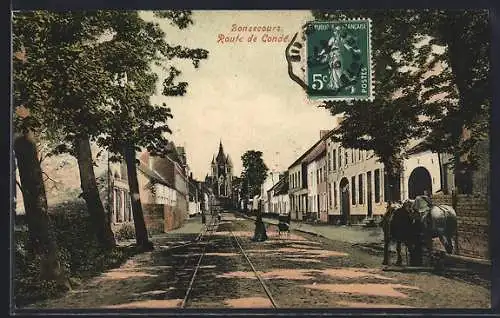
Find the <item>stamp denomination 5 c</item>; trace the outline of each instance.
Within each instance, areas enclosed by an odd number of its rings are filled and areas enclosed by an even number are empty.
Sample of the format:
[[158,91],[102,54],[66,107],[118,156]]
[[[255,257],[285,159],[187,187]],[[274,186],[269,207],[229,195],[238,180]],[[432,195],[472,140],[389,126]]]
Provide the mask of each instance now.
[[321,22],[317,21],[309,22],[305,28],[307,65],[306,70],[307,92],[310,97],[316,99],[341,100],[373,100],[373,85],[370,34],[371,28],[371,22],[368,18],[358,20],[348,20]]

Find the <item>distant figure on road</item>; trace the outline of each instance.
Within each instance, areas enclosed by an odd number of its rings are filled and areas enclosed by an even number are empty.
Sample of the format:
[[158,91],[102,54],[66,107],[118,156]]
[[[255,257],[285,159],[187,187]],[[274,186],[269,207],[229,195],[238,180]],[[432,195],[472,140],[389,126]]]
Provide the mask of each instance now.
[[250,240],[260,242],[267,240],[268,237],[267,236],[265,225],[262,219],[262,216],[260,212],[257,214],[257,218],[255,222],[255,230],[253,238]]

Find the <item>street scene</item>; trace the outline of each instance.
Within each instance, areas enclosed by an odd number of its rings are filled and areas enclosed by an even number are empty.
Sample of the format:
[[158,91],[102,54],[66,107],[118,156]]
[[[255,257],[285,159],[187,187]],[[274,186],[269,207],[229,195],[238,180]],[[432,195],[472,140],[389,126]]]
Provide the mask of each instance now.
[[17,11],[12,13],[13,117],[12,240],[11,313],[50,310],[90,309],[101,312],[143,309],[168,311],[187,309],[389,309],[401,312],[411,309],[491,309],[492,298],[490,219],[490,96],[489,82],[490,18],[488,10],[444,10],[218,11],[162,10],[158,11]]
[[254,223],[237,213],[222,213],[220,221],[214,220],[196,243],[192,243],[201,229],[199,217],[188,222],[186,226],[171,234],[158,236],[155,241],[155,250],[132,258],[118,268],[108,271],[59,299],[40,304],[42,308],[273,308],[328,308],[332,307],[361,308],[476,308],[489,306],[489,294],[487,282],[462,280],[460,276],[467,273],[466,268],[459,269],[449,278],[429,272],[390,270],[380,268],[381,255],[354,247],[346,242],[323,239],[313,235],[294,231],[286,237],[279,236],[275,228],[268,227],[268,239],[264,244],[252,242]]

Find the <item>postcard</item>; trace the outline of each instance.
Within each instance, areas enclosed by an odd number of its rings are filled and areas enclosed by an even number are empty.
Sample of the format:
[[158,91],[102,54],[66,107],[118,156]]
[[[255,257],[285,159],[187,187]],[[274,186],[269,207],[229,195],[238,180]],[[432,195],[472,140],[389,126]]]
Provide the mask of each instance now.
[[490,82],[491,17],[488,10],[386,10],[305,10],[13,11],[12,20],[13,193],[12,204],[12,305],[14,310],[87,309],[106,312],[129,309],[175,312],[193,308],[205,311],[215,309],[400,309],[491,308],[490,165],[489,131],[491,101]]

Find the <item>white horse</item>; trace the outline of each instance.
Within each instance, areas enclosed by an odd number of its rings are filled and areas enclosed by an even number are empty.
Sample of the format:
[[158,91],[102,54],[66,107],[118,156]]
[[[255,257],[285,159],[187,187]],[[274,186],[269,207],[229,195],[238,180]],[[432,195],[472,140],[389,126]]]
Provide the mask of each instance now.
[[434,205],[429,197],[424,195],[415,197],[415,200],[408,200],[411,204],[405,205],[414,211],[419,213],[423,225],[424,237],[427,247],[430,251],[432,248],[432,239],[438,237],[440,241],[443,245],[447,253],[450,254],[454,252],[453,239],[456,235],[457,227],[457,216],[455,211],[451,206],[445,205]]

